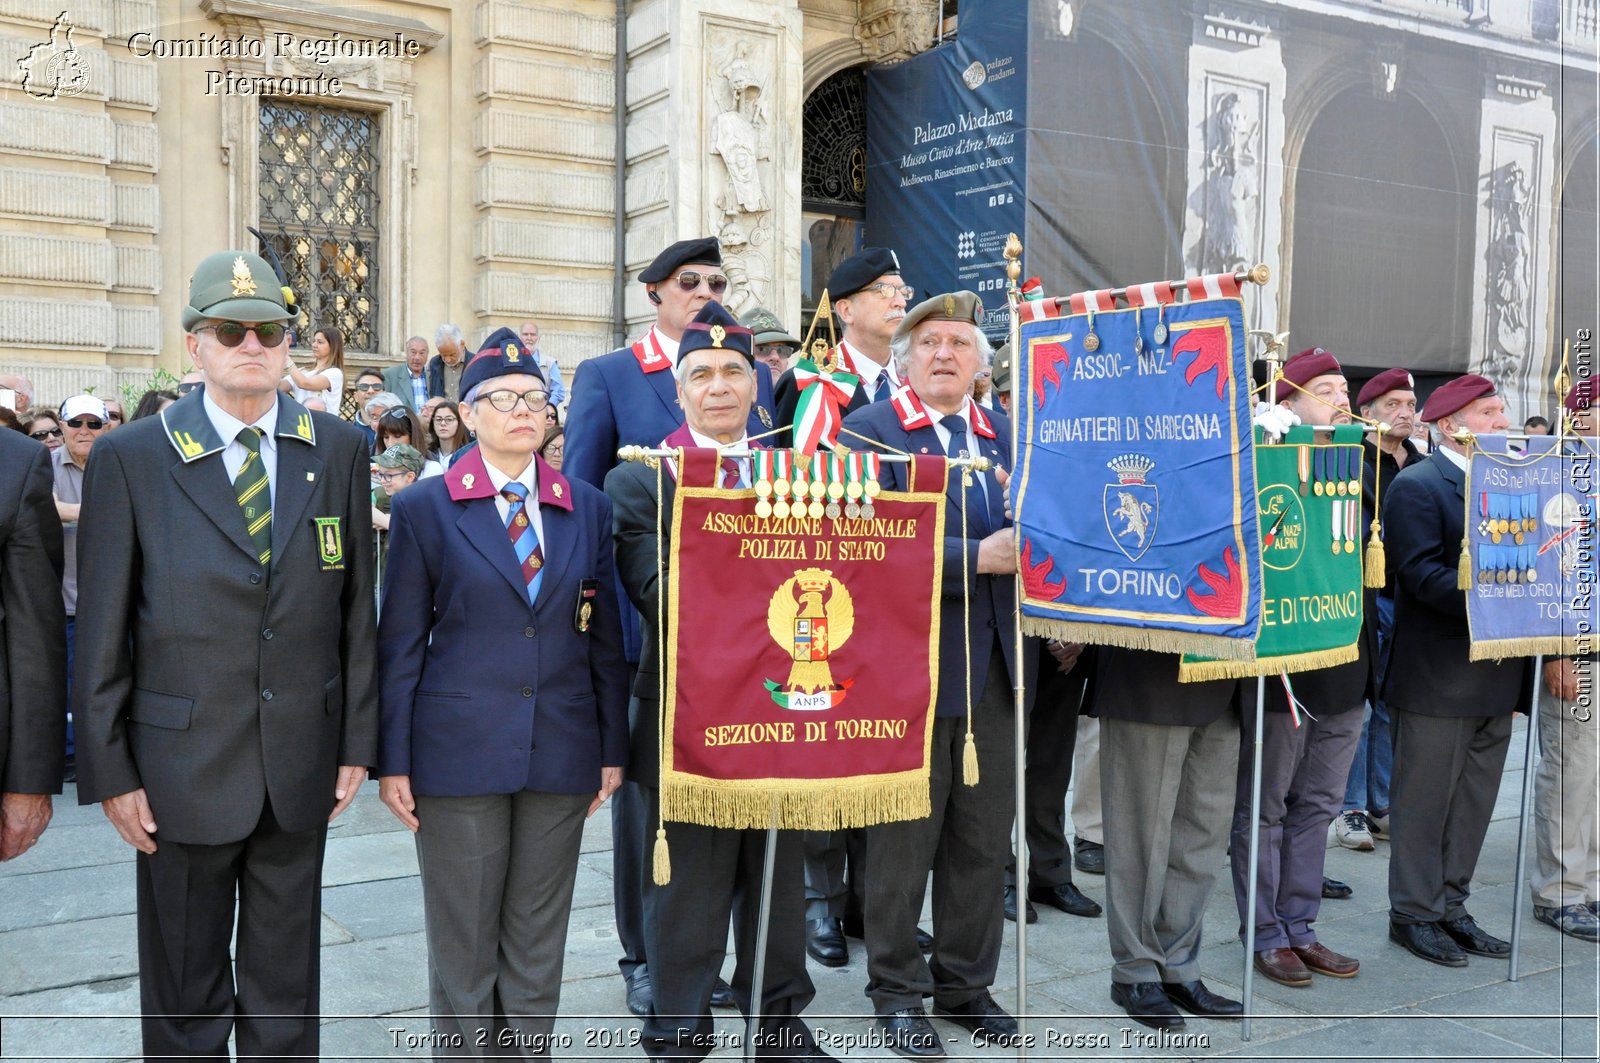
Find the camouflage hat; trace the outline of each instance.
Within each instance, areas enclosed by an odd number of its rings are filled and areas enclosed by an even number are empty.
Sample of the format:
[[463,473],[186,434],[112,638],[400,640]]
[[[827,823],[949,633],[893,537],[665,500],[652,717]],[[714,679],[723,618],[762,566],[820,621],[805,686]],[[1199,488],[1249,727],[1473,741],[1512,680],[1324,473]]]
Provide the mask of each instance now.
[[753,331],[755,345],[782,343],[795,347],[800,346],[800,340],[787,332],[776,315],[764,307],[758,306],[749,311],[740,319],[740,323]]
[[255,323],[288,321],[293,316],[286,302],[285,290],[271,266],[258,255],[237,251],[220,251],[207,256],[196,268],[191,278],[188,303],[182,310],[181,325],[188,332],[207,319]]
[[420,474],[424,464],[423,456],[410,444],[396,443],[387,447],[376,457],[376,462],[379,467],[390,469],[404,469]]

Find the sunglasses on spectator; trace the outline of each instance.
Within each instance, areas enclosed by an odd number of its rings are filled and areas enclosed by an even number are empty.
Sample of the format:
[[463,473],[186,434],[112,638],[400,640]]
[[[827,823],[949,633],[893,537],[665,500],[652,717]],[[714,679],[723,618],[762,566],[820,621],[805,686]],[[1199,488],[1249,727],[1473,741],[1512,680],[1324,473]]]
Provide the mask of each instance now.
[[179,396],[186,396],[200,386],[200,381],[182,382],[176,386],[176,391]]
[[66,423],[67,427],[74,429],[86,429],[94,431],[99,431],[105,427],[105,422],[97,418],[80,417],[69,420]]
[[63,437],[64,433],[60,426],[52,429],[33,431],[29,433],[31,438],[41,441],[50,438],[59,438]]
[[194,331],[199,332],[209,330],[214,332],[218,340],[224,347],[232,348],[241,345],[247,333],[253,331],[263,347],[274,347],[282,342],[288,331],[287,326],[281,323],[273,322],[246,325],[236,322],[224,322],[217,325],[200,327]]
[[375,383],[367,383],[357,382],[354,386],[354,391],[371,392],[377,392],[383,389],[383,385],[381,382]]
[[717,274],[703,274],[697,271],[685,270],[676,275],[674,279],[682,290],[686,292],[692,292],[698,289],[703,281],[713,294],[722,294],[728,286],[728,279],[725,275]]

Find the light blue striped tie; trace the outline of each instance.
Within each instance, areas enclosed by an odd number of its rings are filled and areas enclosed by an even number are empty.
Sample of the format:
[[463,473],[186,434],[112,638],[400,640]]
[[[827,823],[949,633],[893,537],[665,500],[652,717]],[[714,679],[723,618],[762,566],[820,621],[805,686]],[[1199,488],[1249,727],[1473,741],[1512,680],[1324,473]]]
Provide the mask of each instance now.
[[527,487],[520,482],[512,481],[506,484],[501,493],[509,504],[506,519],[506,528],[527,585],[527,592],[530,604],[536,602],[543,576],[544,558],[539,538],[526,511]]

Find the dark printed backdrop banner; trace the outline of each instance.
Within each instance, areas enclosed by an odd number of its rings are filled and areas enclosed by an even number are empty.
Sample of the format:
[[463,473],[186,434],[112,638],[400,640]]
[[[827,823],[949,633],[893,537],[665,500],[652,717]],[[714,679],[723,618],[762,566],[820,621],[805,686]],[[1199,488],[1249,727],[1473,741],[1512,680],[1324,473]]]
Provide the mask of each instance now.
[[1255,445],[1256,485],[1255,511],[1260,535],[1264,593],[1260,634],[1254,661],[1212,660],[1186,656],[1180,665],[1180,682],[1306,671],[1345,663],[1357,659],[1363,618],[1362,426],[1345,426],[1319,435],[1308,427],[1293,427],[1281,443]]
[[1253,443],[1242,305],[1234,283],[1219,297],[1212,282],[1212,297],[1168,305],[1113,309],[1108,293],[1090,293],[1082,312],[1024,322],[1016,377],[1021,410],[1019,470],[1013,488],[1024,594],[1022,609],[1025,632],[1075,641],[1246,660],[1253,658],[1260,619],[1259,527],[1247,501],[1254,498]]
[[871,516],[759,517],[754,490],[715,490],[708,485],[717,466],[714,450],[688,450],[672,516],[666,688],[660,797],[665,819],[731,828],[836,829],[927,817],[930,813],[928,753],[937,685],[945,487],[944,458],[917,458],[909,492],[882,492],[871,498]]
[[1589,653],[1595,649],[1596,540],[1595,531],[1597,460],[1591,440],[1566,439],[1564,455],[1553,437],[1532,437],[1525,452],[1512,451],[1505,437],[1480,437],[1470,462],[1465,525],[1470,543],[1470,586],[1466,596],[1472,661],[1518,656]]

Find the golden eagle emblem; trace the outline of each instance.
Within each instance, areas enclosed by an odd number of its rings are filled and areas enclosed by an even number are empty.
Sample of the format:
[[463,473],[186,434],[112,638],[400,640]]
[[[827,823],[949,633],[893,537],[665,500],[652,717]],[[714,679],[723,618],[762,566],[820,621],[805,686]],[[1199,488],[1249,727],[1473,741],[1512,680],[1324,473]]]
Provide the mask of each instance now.
[[853,599],[847,588],[826,569],[809,568],[800,570],[776,588],[768,606],[768,631],[773,640],[788,653],[793,663],[784,689],[793,694],[827,692],[836,688],[829,663],[830,656],[845,645],[853,633],[855,619]]

